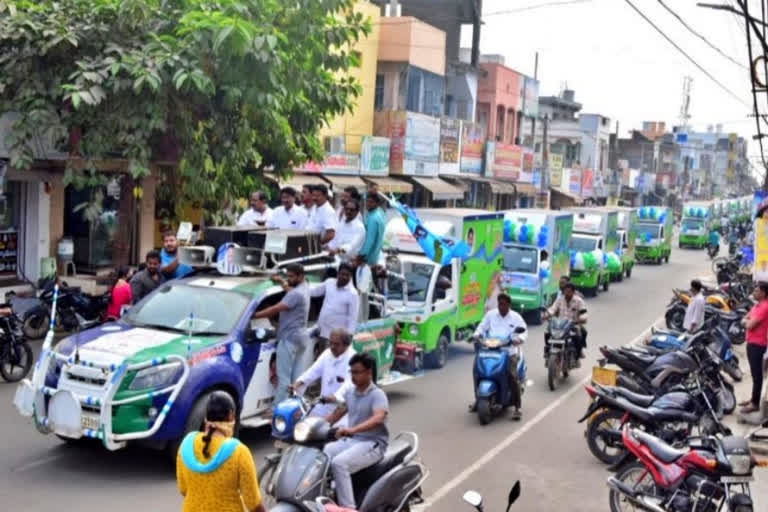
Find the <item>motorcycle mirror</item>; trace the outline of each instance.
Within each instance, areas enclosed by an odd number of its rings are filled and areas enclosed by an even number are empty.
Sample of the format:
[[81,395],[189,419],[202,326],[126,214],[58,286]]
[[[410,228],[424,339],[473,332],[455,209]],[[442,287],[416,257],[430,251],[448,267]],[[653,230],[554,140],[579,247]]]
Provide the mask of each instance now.
[[516,327],[514,331],[516,334],[520,334],[525,332],[526,330],[526,328],[521,326],[517,327]]
[[579,315],[582,315],[587,313],[587,310],[586,309],[582,309],[580,310],[579,311]]
[[507,511],[508,512],[513,503],[516,502],[520,495],[521,491],[521,485],[519,480],[515,482],[515,483],[509,493]]
[[466,492],[463,496],[463,500],[469,504],[473,506],[479,510],[482,510],[482,496],[476,491],[471,490]]

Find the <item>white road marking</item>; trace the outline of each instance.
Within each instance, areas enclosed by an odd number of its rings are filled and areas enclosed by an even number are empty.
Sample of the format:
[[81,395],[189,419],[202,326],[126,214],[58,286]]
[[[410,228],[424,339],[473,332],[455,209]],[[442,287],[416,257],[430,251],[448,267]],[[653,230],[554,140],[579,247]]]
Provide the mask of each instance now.
[[[526,433],[539,423],[574,394],[582,389],[591,379],[591,373],[577,383],[563,395],[543,409],[520,428],[511,434],[500,443],[486,453],[427,498],[422,506],[424,511],[439,501],[468,479],[474,473],[490,462]],[[656,325],[665,318],[662,314],[648,327],[627,344],[636,344],[648,335],[652,327]]]

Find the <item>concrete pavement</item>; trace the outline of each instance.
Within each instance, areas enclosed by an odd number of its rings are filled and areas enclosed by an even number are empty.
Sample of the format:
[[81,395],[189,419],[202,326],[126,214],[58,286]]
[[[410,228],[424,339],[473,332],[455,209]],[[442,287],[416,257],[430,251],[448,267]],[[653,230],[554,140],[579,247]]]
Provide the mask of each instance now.
[[[484,493],[487,510],[503,508],[509,489],[516,479],[522,480],[522,497],[514,510],[608,510],[608,491],[604,481],[610,474],[588,451],[583,435],[583,426],[576,423],[586,408],[587,398],[581,384],[590,374],[590,363],[572,373],[570,379],[555,392],[549,392],[542,358],[543,328],[533,327],[525,349],[533,385],[525,392],[522,422],[514,422],[502,416],[486,427],[480,426],[475,415],[466,412],[473,395],[471,383],[472,348],[468,346],[453,346],[446,369],[430,372],[425,377],[386,388],[391,401],[390,431],[412,430],[420,434],[422,459],[432,472],[424,487],[433,511],[470,510],[459,500],[464,491],[471,488]],[[135,447],[112,454],[97,446],[67,446],[56,438],[39,435],[29,421],[18,417],[11,403],[15,386],[0,384],[0,436],[4,441],[0,456],[0,502],[5,510],[37,511],[76,506],[80,512],[154,510],[179,510],[181,502],[165,454]],[[588,362],[596,360],[599,345],[622,345],[639,335],[662,314],[674,286],[685,286],[691,278],[709,274],[709,261],[703,252],[674,250],[670,264],[659,266],[636,266],[631,280],[611,284],[611,291],[587,302],[590,310]],[[258,464],[271,449],[268,429],[244,431],[242,438],[253,450]],[[754,488],[764,501],[768,496],[764,481]]]

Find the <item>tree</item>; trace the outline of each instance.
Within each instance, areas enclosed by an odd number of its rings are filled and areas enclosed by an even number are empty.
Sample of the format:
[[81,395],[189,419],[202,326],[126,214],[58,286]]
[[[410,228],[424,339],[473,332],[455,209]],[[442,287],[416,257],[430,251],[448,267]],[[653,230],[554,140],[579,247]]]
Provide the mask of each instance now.
[[80,156],[85,165],[68,165],[66,178],[77,183],[96,183],[100,180],[94,161],[110,158],[127,158],[134,179],[148,175],[151,162],[169,162],[176,175],[181,203],[193,201],[214,206],[244,195],[258,184],[265,168],[284,173],[295,164],[323,158],[323,148],[317,134],[324,123],[350,109],[361,88],[346,72],[359,64],[359,56],[350,47],[370,30],[369,21],[352,11],[353,0],[0,0],[0,112],[18,112],[9,141],[12,150],[11,165],[22,170],[31,167],[35,156],[27,141],[42,134],[52,135],[69,155]]

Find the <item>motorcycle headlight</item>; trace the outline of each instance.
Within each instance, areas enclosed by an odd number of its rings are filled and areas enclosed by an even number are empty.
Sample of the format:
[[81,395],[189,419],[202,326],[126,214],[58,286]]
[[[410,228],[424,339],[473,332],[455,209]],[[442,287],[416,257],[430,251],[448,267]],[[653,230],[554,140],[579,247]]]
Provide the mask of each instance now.
[[282,417],[276,417],[274,423],[275,430],[279,433],[284,433],[287,427],[287,423],[286,420]]
[[149,368],[139,371],[133,380],[129,388],[131,390],[153,389],[166,387],[174,383],[180,375],[182,368],[180,363],[170,363]]
[[751,473],[752,467],[752,459],[751,455],[727,455],[727,458],[731,466],[733,473],[738,475],[747,474]]
[[314,426],[317,422],[322,421],[322,418],[316,417],[309,417],[298,423],[294,428],[294,440],[299,443],[303,443],[309,440]]

